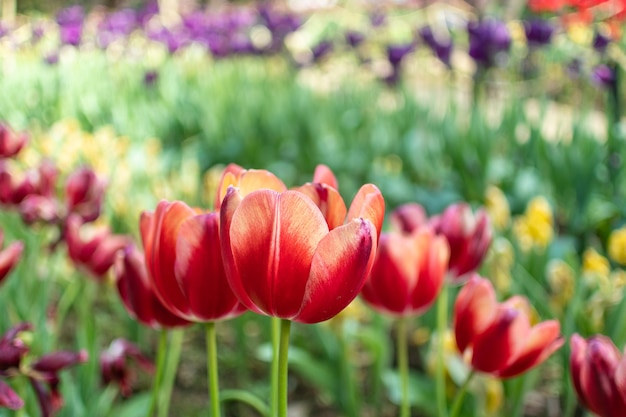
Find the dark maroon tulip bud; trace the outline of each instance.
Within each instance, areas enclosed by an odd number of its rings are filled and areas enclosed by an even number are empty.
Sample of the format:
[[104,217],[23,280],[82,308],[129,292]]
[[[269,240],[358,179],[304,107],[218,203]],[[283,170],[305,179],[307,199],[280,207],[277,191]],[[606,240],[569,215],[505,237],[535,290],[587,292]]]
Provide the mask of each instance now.
[[542,19],[533,19],[524,22],[524,28],[527,41],[530,46],[541,46],[548,45],[551,41],[555,28],[548,20]]
[[102,380],[105,385],[112,384],[118,384],[123,396],[129,396],[132,392],[132,383],[135,375],[130,365],[129,360],[134,360],[144,371],[152,373],[154,370],[154,365],[140,350],[136,345],[124,339],[116,339],[111,344],[100,356],[100,364]]
[[16,410],[22,408],[25,402],[13,391],[9,385],[4,382],[5,381],[0,380],[0,407]]
[[86,350],[81,350],[77,352],[71,351],[59,351],[50,353],[42,356],[31,364],[31,368],[39,373],[48,374],[55,377],[57,373],[64,369],[86,362],[88,358],[88,354]]
[[430,219],[438,234],[443,234],[447,239],[450,247],[449,270],[448,278],[457,283],[461,282],[479,267],[485,257],[493,236],[491,225],[487,214],[482,208],[474,214],[470,206],[466,203],[457,203],[447,207],[441,215]]
[[25,133],[17,133],[8,125],[0,122],[0,158],[11,158],[18,154],[20,150],[24,147],[28,140],[28,135]]
[[594,37],[592,45],[594,49],[602,54],[605,53],[607,48],[611,41],[611,38],[598,31],[596,31],[594,35]]
[[19,241],[12,242],[8,247],[2,249],[4,242],[4,234],[0,229],[0,283],[2,283],[20,259],[22,253],[24,248],[23,242]]
[[101,210],[104,193],[105,185],[104,181],[100,179],[92,169],[85,167],[81,167],[70,175],[67,180],[65,189],[66,203],[68,213],[76,213],[86,222],[93,221],[99,217]]
[[23,341],[18,338],[20,332],[31,330],[33,326],[29,323],[20,323],[7,331],[0,339],[0,375],[11,369],[19,369],[22,357],[28,352],[29,348]]
[[509,50],[511,43],[511,36],[505,23],[497,20],[484,20],[479,22],[475,21],[469,23],[467,27],[469,38],[469,54],[477,64],[487,68],[495,65],[499,55]]
[[38,194],[43,196],[50,197],[55,196],[56,192],[57,180],[59,176],[59,170],[53,161],[48,159],[44,159],[40,164],[37,169],[38,177]]
[[143,324],[151,328],[176,327],[190,325],[188,321],[172,313],[164,307],[163,303],[158,299],[150,282],[143,254],[138,251],[134,245],[130,245],[118,253],[114,268],[118,291],[125,307],[131,316]]
[[414,45],[412,42],[407,44],[396,44],[387,46],[387,54],[388,60],[394,68],[398,67],[404,58],[410,53],[414,50]]
[[390,219],[392,227],[396,231],[406,233],[411,233],[415,230],[423,225],[428,221],[426,213],[422,206],[416,203],[408,203],[397,207],[392,213]]

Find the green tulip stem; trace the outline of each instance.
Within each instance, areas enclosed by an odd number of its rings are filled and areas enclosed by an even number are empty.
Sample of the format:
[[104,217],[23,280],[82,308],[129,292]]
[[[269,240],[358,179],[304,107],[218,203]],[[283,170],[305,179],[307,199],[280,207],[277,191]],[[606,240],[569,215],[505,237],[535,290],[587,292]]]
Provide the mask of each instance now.
[[171,336],[169,347],[167,351],[166,365],[162,377],[162,385],[160,391],[158,409],[158,417],[167,417],[169,414],[169,407],[175,378],[182,349],[182,346],[184,338],[184,329],[175,329],[170,332]]
[[464,397],[470,382],[474,375],[473,369],[468,375],[460,389],[457,393],[454,401],[450,417],[459,417],[460,413],[463,402]]
[[436,414],[440,417],[448,417],[446,398],[446,379],[444,357],[444,342],[447,325],[448,295],[448,289],[445,283],[442,289],[441,289],[437,303],[437,309],[436,313],[437,319],[437,330],[439,345],[437,350],[436,371],[436,400],[438,413]]
[[276,317],[271,317],[271,324],[272,348],[271,382],[270,412],[270,416],[275,417],[278,413],[278,389],[279,367],[279,349],[280,339],[281,319]]
[[405,317],[402,317],[397,320],[396,325],[397,358],[399,378],[400,378],[401,390],[401,396],[400,417],[410,417],[409,383],[408,345],[407,330],[407,322]]
[[168,331],[164,328],[159,331],[159,340],[157,350],[156,367],[152,390],[152,396],[149,408],[148,409],[147,417],[152,417],[156,407],[159,396],[160,386],[164,369],[165,359],[167,349]]
[[209,396],[211,415],[213,417],[220,417],[221,413],[220,409],[219,386],[217,350],[215,322],[207,322],[206,327],[207,364],[207,368],[209,389]]
[[288,356],[290,333],[291,325],[291,321],[283,318],[280,322],[280,339],[279,346],[278,369],[278,402],[277,406],[278,412],[278,417],[287,417],[288,405]]

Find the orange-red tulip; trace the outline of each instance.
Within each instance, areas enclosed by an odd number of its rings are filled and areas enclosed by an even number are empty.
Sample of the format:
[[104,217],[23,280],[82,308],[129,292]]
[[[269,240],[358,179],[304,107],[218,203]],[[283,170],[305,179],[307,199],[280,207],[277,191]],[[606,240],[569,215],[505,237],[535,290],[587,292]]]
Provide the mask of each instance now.
[[248,170],[239,173],[239,177],[222,183],[228,192],[221,204],[221,235],[223,254],[229,282],[242,303],[257,313],[308,323],[324,321],[336,315],[358,295],[371,268],[384,215],[384,201],[379,190],[370,184],[361,187],[348,211],[336,188],[326,183],[310,183],[296,189],[287,191],[281,181],[267,171]]
[[586,340],[575,333],[570,340],[571,351],[570,360],[570,368],[572,381],[579,399],[584,407],[601,417],[616,417],[626,415],[626,358],[608,337],[601,335],[596,335]]
[[146,265],[156,293],[165,306],[177,315],[192,321],[202,322],[215,321],[235,317],[245,310],[231,290],[226,278],[221,253],[219,227],[219,212],[202,214],[180,201],[160,201],[154,213],[144,212],[141,217],[140,227],[145,253]]
[[167,328],[184,326],[190,324],[190,322],[174,314],[164,307],[162,303],[155,294],[151,284],[145,264],[143,255],[133,245],[129,245],[122,251],[118,252],[114,268],[117,288],[124,305],[131,316],[142,324],[152,328]]
[[492,283],[474,274],[459,293],[454,308],[454,327],[457,346],[460,351],[466,354],[472,366],[475,370],[503,378],[514,377],[541,363],[562,345],[564,341],[560,336],[560,326],[557,320],[550,320],[531,326],[530,319],[530,307],[527,299],[517,295],[502,303],[497,302]]
[[[400,221],[393,224],[401,229],[381,234],[380,241],[375,262],[370,275],[361,293],[362,298],[374,308],[382,312],[397,316],[419,315],[425,312],[434,302],[442,287],[447,270],[449,252],[448,243],[444,237],[436,235],[431,227],[427,225],[412,227],[412,232],[408,233],[402,230],[408,230],[406,222]],[[416,206],[402,206],[392,214],[392,219],[407,219],[403,215]]]

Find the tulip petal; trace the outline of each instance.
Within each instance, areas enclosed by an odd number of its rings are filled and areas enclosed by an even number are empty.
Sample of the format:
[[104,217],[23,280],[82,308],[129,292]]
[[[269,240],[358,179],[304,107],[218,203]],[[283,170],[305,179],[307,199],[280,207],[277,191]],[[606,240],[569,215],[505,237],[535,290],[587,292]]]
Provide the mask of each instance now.
[[509,308],[499,305],[492,321],[486,329],[475,337],[472,347],[472,358],[471,363],[474,368],[485,373],[495,373],[504,368],[513,358],[518,356],[524,344],[527,340],[530,332],[530,324],[527,316],[516,309]]
[[435,236],[433,231],[428,228],[417,233],[418,241],[418,250],[424,254],[422,263],[418,265],[419,269],[419,278],[413,289],[411,297],[412,310],[414,314],[421,314],[427,310],[433,304],[439,293],[443,285],[447,268],[449,254],[449,250],[447,242],[443,236]]
[[331,230],[339,226],[343,225],[346,217],[347,209],[343,200],[343,199],[337,190],[325,184],[319,183],[309,183],[295,189],[295,190],[308,196],[320,210],[322,214],[325,218],[329,228]]
[[346,225],[336,228],[323,238],[317,247],[311,267],[311,274],[307,283],[301,310],[293,320],[305,323],[314,323],[324,321],[336,315],[348,305],[360,292],[371,269],[374,259],[376,250],[374,244],[377,231],[369,221],[361,219],[355,219]]
[[24,402],[11,388],[8,384],[1,380],[0,381],[0,407],[4,407],[12,410],[16,410],[21,408],[24,406]]
[[154,234],[153,249],[151,253],[146,250],[146,263],[150,275],[153,279],[154,288],[157,295],[169,309],[184,317],[190,314],[188,303],[175,275],[176,245],[179,229],[183,222],[196,214],[194,210],[181,201],[173,201],[175,202],[158,205],[154,217]]
[[458,349],[462,352],[472,343],[474,338],[486,328],[491,322],[495,313],[497,303],[494,289],[491,283],[487,280],[475,274],[460,291],[455,302],[454,309],[454,330]]
[[538,324],[531,329],[530,334],[524,345],[522,350],[512,363],[508,364],[506,368],[496,373],[496,375],[502,378],[508,378],[516,376],[523,373],[546,360],[550,355],[563,345],[564,341],[560,336],[560,325],[558,321],[554,320],[549,320]]
[[214,209],[218,211],[220,210],[223,199],[226,195],[229,186],[237,186],[238,179],[245,170],[240,166],[231,162],[224,170],[221,177],[220,182],[217,188],[216,198],[214,204]]
[[347,217],[348,222],[359,217],[370,221],[374,226],[377,231],[376,239],[374,243],[375,248],[378,244],[378,240],[382,227],[385,211],[385,202],[381,192],[374,184],[365,184],[359,189],[350,206]]
[[587,342],[584,338],[577,334],[573,334],[570,339],[570,347],[571,351],[570,356],[570,373],[573,385],[580,401],[585,408],[589,408],[587,399],[586,398],[586,394],[582,388],[581,380],[582,374],[582,370],[586,356]]
[[283,182],[271,172],[264,170],[257,170],[253,169],[247,170],[239,170],[237,166],[232,168],[223,175],[218,191],[218,196],[216,200],[216,210],[220,210],[223,198],[226,196],[229,186],[233,186],[239,189],[240,194],[244,197],[254,191],[264,189],[268,189],[280,192],[284,192],[287,188]]
[[[283,318],[292,318],[300,309],[313,258],[317,245],[328,232],[328,225],[319,210],[308,197],[296,191],[288,191],[281,193],[270,190],[260,190],[250,194],[242,200],[233,215],[229,226],[230,244],[233,263],[236,267],[235,277],[228,277],[231,281],[235,280],[234,291],[241,286],[255,307],[265,314]],[[240,297],[241,301],[249,307],[246,303],[247,299]]]
[[175,275],[188,301],[190,312],[188,319],[196,321],[213,321],[232,317],[241,311],[238,300],[233,293],[228,284],[223,266],[219,234],[219,216],[216,212],[188,218],[182,223],[179,230],[176,252]]
[[325,184],[330,186],[337,190],[339,189],[338,182],[332,170],[327,166],[320,163],[316,168],[313,177],[313,183]]
[[423,207],[416,203],[407,203],[398,207],[392,212],[390,220],[392,225],[392,229],[405,233],[411,233],[419,227],[427,223],[427,216]]
[[20,241],[13,242],[6,248],[0,252],[0,282],[6,278],[6,277],[13,268],[16,265],[20,258],[24,248],[24,243]]
[[581,371],[580,378],[581,388],[585,393],[585,399],[590,410],[601,416],[618,416],[616,405],[621,400],[621,396],[616,392],[616,387],[613,380],[615,370],[619,363],[621,354],[610,339],[606,336],[596,335],[588,340],[587,344],[586,355]]

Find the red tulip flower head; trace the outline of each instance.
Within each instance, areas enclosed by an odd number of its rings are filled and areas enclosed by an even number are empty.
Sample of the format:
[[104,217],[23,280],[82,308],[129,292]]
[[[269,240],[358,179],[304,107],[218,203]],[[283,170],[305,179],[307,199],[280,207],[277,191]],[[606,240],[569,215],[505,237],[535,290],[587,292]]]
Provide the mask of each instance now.
[[570,340],[571,351],[570,360],[571,377],[578,397],[583,406],[600,417],[614,417],[626,415],[626,358],[608,337],[601,335],[596,335],[586,340],[575,333]]
[[[441,290],[447,270],[449,251],[448,244],[445,237],[436,235],[429,225],[414,228],[411,233],[402,233],[396,230],[381,235],[376,257],[371,273],[361,293],[361,297],[371,306],[381,312],[397,316],[422,315],[433,303]],[[396,212],[400,213],[406,213],[406,208],[401,206]]]
[[141,351],[138,346],[125,339],[120,338],[114,340],[107,349],[102,352],[100,356],[100,366],[102,381],[105,385],[111,384],[115,384],[119,385],[122,395],[126,397],[130,396],[132,392],[132,383],[135,375],[129,364],[129,360],[133,360],[144,370],[150,373],[154,372],[154,364]]
[[10,158],[16,156],[24,146],[28,140],[28,135],[25,133],[17,133],[8,125],[0,122],[0,158]]
[[117,288],[124,305],[131,316],[144,325],[155,329],[162,328],[171,328],[189,325],[190,322],[170,312],[156,295],[152,286],[145,263],[144,257],[133,245],[129,245],[118,253],[114,266]]
[[99,217],[101,211],[105,188],[105,181],[98,177],[96,173],[91,169],[87,167],[83,167],[78,169],[69,176],[66,182],[65,189],[67,209],[68,213],[75,213],[81,216],[85,222],[93,221]]
[[0,282],[1,284],[15,266],[21,257],[24,247],[23,242],[19,241],[15,241],[10,244],[5,248],[3,250],[4,238],[4,233],[0,229]]
[[454,328],[457,346],[460,352],[464,353],[472,366],[476,371],[488,373],[501,378],[513,377],[523,373],[541,363],[562,345],[564,341],[560,336],[560,326],[557,320],[549,320],[530,326],[530,307],[527,299],[517,295],[502,303],[496,301],[495,292],[491,282],[477,275],[473,275],[459,293],[454,306]]
[[155,292],[165,307],[177,315],[191,321],[202,322],[216,321],[235,317],[245,311],[245,307],[241,305],[231,289],[226,278],[221,252],[219,231],[220,225],[219,212],[201,213],[180,201],[160,201],[154,213],[146,212],[141,214],[140,229],[144,247],[146,264]]
[[364,185],[357,193],[348,211],[337,189],[326,183],[309,183],[295,190],[286,190],[282,182],[269,172],[249,170],[239,173],[239,180],[229,187],[221,206],[221,235],[223,255],[229,282],[243,304],[258,313],[305,323],[314,323],[324,321],[338,314],[357,296],[365,282],[374,260],[378,238],[384,215],[384,200],[379,190],[372,184]]
[[485,257],[492,240],[493,233],[487,213],[482,208],[474,214],[470,206],[465,203],[457,203],[446,208],[442,214],[430,219],[437,233],[443,234],[448,241],[450,248],[449,270],[448,277],[454,282],[463,282],[469,275],[477,270]]

